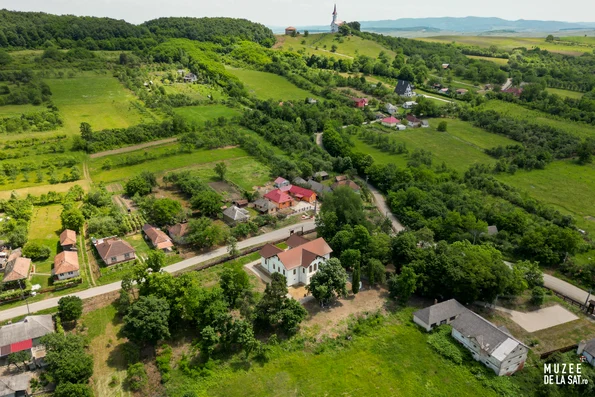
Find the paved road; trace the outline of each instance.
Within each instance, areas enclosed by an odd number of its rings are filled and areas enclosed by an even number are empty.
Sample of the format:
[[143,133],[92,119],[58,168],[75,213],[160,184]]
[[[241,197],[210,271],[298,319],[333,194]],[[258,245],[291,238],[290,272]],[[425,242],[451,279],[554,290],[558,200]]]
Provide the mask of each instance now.
[[[262,244],[271,241],[280,240],[289,236],[291,230],[300,230],[309,231],[315,228],[315,224],[313,220],[307,220],[309,221],[289,226],[261,235],[238,242],[238,249],[242,249]],[[164,268],[165,272],[174,273],[226,254],[227,252],[227,247],[223,247],[182,261]],[[86,299],[116,291],[121,290],[121,281],[109,284],[91,288],[86,290],[74,293],[69,295],[77,296],[82,299]],[[27,307],[24,303],[24,305],[0,311],[0,321],[3,321],[27,314]],[[57,306],[59,297],[36,302],[29,304],[29,309],[32,313]]]
[[[544,273],[543,275],[544,281],[544,286],[557,292],[573,299],[584,304],[589,296],[589,293],[575,286],[560,279]],[[592,295],[591,298],[595,299]]]

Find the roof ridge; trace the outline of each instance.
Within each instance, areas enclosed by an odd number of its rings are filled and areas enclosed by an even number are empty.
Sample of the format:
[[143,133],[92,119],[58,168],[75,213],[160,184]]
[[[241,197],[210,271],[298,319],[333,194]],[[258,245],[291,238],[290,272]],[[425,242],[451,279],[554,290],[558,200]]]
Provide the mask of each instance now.
[[[497,327],[497,326],[488,320],[484,318],[478,314],[469,309],[465,308],[467,312],[468,312],[477,317],[499,332],[510,338],[527,348],[529,347],[510,334],[505,332]],[[500,343],[494,347],[494,350],[503,343],[502,341],[501,343]]]

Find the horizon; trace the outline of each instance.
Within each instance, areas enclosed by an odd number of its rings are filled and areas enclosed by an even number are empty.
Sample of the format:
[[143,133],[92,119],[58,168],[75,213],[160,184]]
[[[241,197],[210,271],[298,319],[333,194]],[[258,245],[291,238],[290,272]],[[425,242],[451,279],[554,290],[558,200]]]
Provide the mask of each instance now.
[[[184,0],[170,0],[166,9],[159,0],[119,0],[116,7],[116,0],[96,0],[92,1],[70,0],[5,0],[2,8],[10,11],[41,12],[58,15],[68,15],[102,17],[123,20],[137,25],[150,20],[162,17],[226,17],[247,19],[270,27],[297,26],[323,26],[330,25],[332,11],[335,1],[322,2],[307,0],[294,4],[289,0],[253,0],[248,7],[242,4],[237,4],[232,0],[221,0],[215,4],[200,5]],[[583,15],[572,11],[589,6],[590,0],[570,0],[570,4],[561,11],[552,7],[541,9],[537,9],[524,1],[504,0],[498,3],[497,7],[478,5],[473,0],[461,0],[446,5],[438,0],[428,0],[429,4],[422,10],[415,8],[405,10],[388,2],[377,2],[373,5],[364,7],[352,0],[337,1],[338,19],[345,21],[381,21],[405,19],[438,18],[498,18],[510,21],[525,20],[551,22],[584,23],[595,23],[595,21],[578,20]],[[293,8],[290,17],[287,12],[289,6]],[[176,7],[182,11],[177,12]]]

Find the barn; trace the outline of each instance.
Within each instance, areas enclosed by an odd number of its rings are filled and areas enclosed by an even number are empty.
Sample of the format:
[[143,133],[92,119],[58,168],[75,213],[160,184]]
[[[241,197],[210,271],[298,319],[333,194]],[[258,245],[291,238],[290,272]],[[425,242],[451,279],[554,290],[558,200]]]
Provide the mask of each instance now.
[[54,324],[51,315],[26,316],[22,321],[6,325],[0,328],[0,357],[4,357],[12,353],[30,349],[40,344],[40,340],[43,336],[54,332]]

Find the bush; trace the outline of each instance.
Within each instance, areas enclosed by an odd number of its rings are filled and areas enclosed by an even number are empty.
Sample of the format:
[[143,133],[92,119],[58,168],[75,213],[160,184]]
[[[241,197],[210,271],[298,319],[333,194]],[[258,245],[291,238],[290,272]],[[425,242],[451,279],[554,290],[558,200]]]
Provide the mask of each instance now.
[[51,249],[36,242],[28,241],[23,248],[23,256],[30,258],[34,260],[44,260],[48,258],[51,253]]
[[460,349],[453,341],[450,335],[451,330],[451,326],[441,326],[428,336],[428,340],[427,341],[434,350],[435,350],[441,355],[457,364],[462,364],[463,360],[463,355]]
[[67,322],[72,321],[76,321],[81,316],[82,312],[82,302],[81,298],[74,296],[61,297],[58,303],[58,312],[61,320]]
[[156,364],[161,374],[161,383],[166,383],[170,379],[171,363],[172,350],[169,345],[163,344],[161,350],[158,354],[156,360]]
[[65,383],[60,383],[56,388],[54,392],[54,397],[92,397],[93,394],[88,385],[82,384],[75,384],[67,382]]
[[134,391],[138,391],[148,384],[148,379],[147,374],[143,364],[139,362],[140,363],[133,364],[128,367],[126,381],[130,389]]
[[539,306],[543,304],[545,298],[545,294],[546,292],[544,288],[537,286],[535,286],[532,290],[531,303],[534,305]]
[[445,121],[441,121],[438,125],[437,130],[441,132],[446,132],[447,130],[447,122]]

